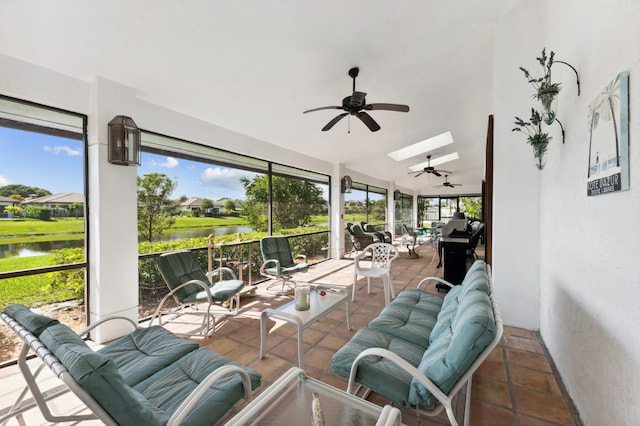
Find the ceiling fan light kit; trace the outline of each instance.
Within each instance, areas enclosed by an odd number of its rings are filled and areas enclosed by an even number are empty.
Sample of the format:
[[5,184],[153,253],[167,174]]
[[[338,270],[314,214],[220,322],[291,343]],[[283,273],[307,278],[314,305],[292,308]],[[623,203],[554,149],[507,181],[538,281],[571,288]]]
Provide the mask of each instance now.
[[359,68],[355,67],[349,70],[348,74],[353,80],[352,95],[343,98],[341,106],[328,106],[310,109],[302,113],[307,113],[321,110],[332,109],[343,110],[344,112],[339,114],[327,123],[322,129],[322,131],[328,131],[336,124],[346,116],[351,115],[356,117],[365,124],[370,131],[375,132],[380,130],[380,125],[365,111],[382,110],[402,112],[409,112],[409,106],[405,105],[386,103],[380,103],[366,104],[366,93],[362,92],[356,91],[356,78],[359,74]]
[[536,167],[541,171],[544,167],[543,157],[547,150],[548,144],[552,138],[542,130],[542,123],[549,125],[554,123],[558,123],[561,129],[562,139],[563,145],[565,140],[565,131],[564,127],[557,117],[557,97],[561,89],[561,84],[552,82],[551,77],[551,69],[554,63],[558,63],[566,65],[572,69],[575,73],[578,90],[577,94],[580,95],[580,83],[578,73],[574,67],[568,63],[563,61],[554,61],[555,54],[552,50],[548,56],[544,47],[541,56],[536,58],[538,62],[545,72],[541,77],[537,78],[532,77],[527,69],[519,67],[528,81],[536,90],[533,97],[539,101],[542,108],[542,113],[534,108],[531,109],[531,117],[528,122],[516,116],[514,124],[518,127],[513,128],[512,131],[523,132],[527,134],[527,143],[532,145],[534,156],[537,162]]

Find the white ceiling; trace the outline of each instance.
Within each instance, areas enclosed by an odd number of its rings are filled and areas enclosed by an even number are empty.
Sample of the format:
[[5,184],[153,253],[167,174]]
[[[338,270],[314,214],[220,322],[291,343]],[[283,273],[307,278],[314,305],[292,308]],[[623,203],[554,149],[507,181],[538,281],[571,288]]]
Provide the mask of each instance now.
[[[431,0],[270,0],[188,0],[32,1],[4,0],[0,17],[0,53],[43,66],[88,81],[98,76],[135,88],[143,99],[238,132],[305,154],[345,165],[349,169],[427,194],[479,192],[484,170],[484,149],[487,121],[491,108],[494,23],[503,11],[505,0],[438,2]],[[325,110],[302,115],[303,110],[341,103],[342,98],[351,94],[352,82],[347,73],[352,66],[360,67],[357,89],[368,94],[366,101],[408,104],[411,112],[370,111],[371,115],[383,129],[372,134],[359,120],[352,118],[350,135],[346,117],[327,133],[319,130],[341,110]],[[452,171],[449,181],[464,186],[438,191],[432,188],[443,180],[426,174],[414,179],[407,167],[425,161],[425,154],[398,163],[385,154],[450,130],[455,143],[431,152],[434,158],[457,150],[461,158],[437,167]]]

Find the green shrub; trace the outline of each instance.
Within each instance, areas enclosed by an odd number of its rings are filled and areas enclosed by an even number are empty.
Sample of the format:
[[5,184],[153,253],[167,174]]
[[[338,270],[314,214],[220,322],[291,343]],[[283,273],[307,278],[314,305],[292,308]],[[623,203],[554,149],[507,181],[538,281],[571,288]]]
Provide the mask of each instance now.
[[45,221],[50,221],[52,213],[51,209],[45,207],[33,206],[27,206],[24,210],[25,216],[29,218],[42,220]]
[[[56,291],[63,291],[70,292],[73,298],[84,301],[85,277],[85,271],[83,267],[78,269],[66,270],[53,273],[53,277],[50,283],[51,290]],[[79,263],[84,261],[84,248],[68,248],[66,249],[60,249],[51,251],[55,259],[55,264],[59,265],[64,264]]]

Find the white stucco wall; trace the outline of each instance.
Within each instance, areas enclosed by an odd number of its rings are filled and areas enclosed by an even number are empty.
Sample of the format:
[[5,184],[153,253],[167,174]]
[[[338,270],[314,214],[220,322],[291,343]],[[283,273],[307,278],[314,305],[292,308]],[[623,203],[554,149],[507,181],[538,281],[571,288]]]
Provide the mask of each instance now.
[[[640,109],[640,68],[637,42],[640,38],[640,4],[629,0],[615,0],[604,3],[596,0],[569,0],[564,2],[540,1],[522,5],[508,15],[499,27],[496,45],[494,101],[496,120],[494,272],[498,296],[507,324],[536,329],[536,320],[543,339],[583,420],[586,425],[636,425],[640,416],[640,334],[636,329],[639,322],[640,278],[637,267],[637,213],[640,208],[640,150],[634,148],[640,137],[640,122],[635,119]],[[630,191],[594,197],[586,197],[586,175],[588,159],[588,135],[587,108],[594,98],[620,71],[630,71]],[[531,149],[517,134],[509,135],[513,115],[527,115],[525,107],[534,101],[527,97],[532,93],[516,66],[522,65],[532,71],[537,67],[535,60],[543,46],[555,51],[557,60],[567,61],[577,68],[580,75],[582,93],[578,98],[573,71],[558,63],[553,68],[553,80],[563,83],[559,100],[559,118],[566,128],[566,144],[562,146],[560,132],[556,126],[549,129],[554,139],[549,148],[546,167],[541,173],[534,170]],[[530,310],[539,303],[539,318]]]
[[[640,416],[640,334],[637,330],[640,319],[640,276],[638,268],[637,238],[640,228],[637,217],[640,210],[640,150],[636,147],[640,139],[640,60],[637,42],[640,38],[640,3],[629,0],[612,0],[605,3],[594,0],[569,0],[548,3],[546,45],[556,52],[556,59],[567,61],[577,68],[580,75],[582,94],[577,96],[573,72],[559,64],[552,69],[564,86],[560,96],[560,119],[566,127],[566,144],[550,149],[548,166],[542,174],[541,211],[541,321],[540,328],[542,336],[586,425],[636,425]],[[586,197],[586,183],[589,139],[587,115],[588,105],[620,71],[630,71],[630,190],[606,195]]]
[[541,174],[535,167],[531,149],[522,134],[512,132],[514,117],[529,118],[531,105],[530,90],[518,67],[530,61],[533,55],[540,47],[539,37],[544,30],[543,13],[536,4],[529,3],[509,12],[504,16],[496,29],[494,76],[494,197],[493,240],[493,270],[496,292],[505,324],[535,330],[539,329],[540,235],[541,231],[540,216],[540,196]]

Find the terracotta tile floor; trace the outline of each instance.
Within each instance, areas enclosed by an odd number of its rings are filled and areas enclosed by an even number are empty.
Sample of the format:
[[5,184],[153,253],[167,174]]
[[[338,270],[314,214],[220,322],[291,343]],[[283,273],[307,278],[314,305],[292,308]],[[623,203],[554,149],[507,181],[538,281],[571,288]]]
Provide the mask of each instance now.
[[[502,342],[474,375],[472,387],[470,425],[581,425],[580,419],[558,377],[537,333],[512,327],[505,327]],[[295,326],[272,318],[268,319],[267,356],[259,360],[260,335],[259,318],[261,310],[278,306],[290,300],[290,297],[273,295],[264,291],[266,284],[260,284],[255,295],[243,298],[239,315],[220,320],[215,335],[199,342],[241,364],[247,365],[261,372],[263,376],[263,385],[255,392],[260,393],[284,372],[297,364],[297,335]],[[366,278],[360,278],[357,284],[356,301],[350,304],[351,331],[347,330],[345,310],[341,306],[304,330],[304,357],[306,374],[343,390],[347,388],[347,379],[333,373],[330,368],[331,356],[379,312],[384,304],[381,280],[372,280],[372,294],[366,292]],[[437,261],[432,247],[426,244],[418,248],[419,259],[404,259],[404,250],[392,266],[392,276],[396,292],[409,288],[414,288],[421,279],[428,276],[442,276],[442,270],[435,268]],[[306,281],[344,286],[349,292],[353,277],[352,260],[346,259],[338,261],[329,261],[314,265],[302,278]],[[449,423],[444,414],[434,418],[418,415],[412,410],[403,408],[403,423],[410,425],[437,425]],[[21,386],[19,372],[7,368],[0,370],[0,379],[5,390],[10,382]],[[25,416],[28,424],[47,424],[35,409]],[[0,393],[0,413],[10,404],[12,391]],[[381,405],[388,403],[384,398],[372,393],[368,400]],[[242,401],[228,413],[227,419],[244,406]],[[437,293],[432,283],[427,290]],[[458,414],[458,421],[462,424],[462,415]],[[18,424],[14,419],[7,424]]]

